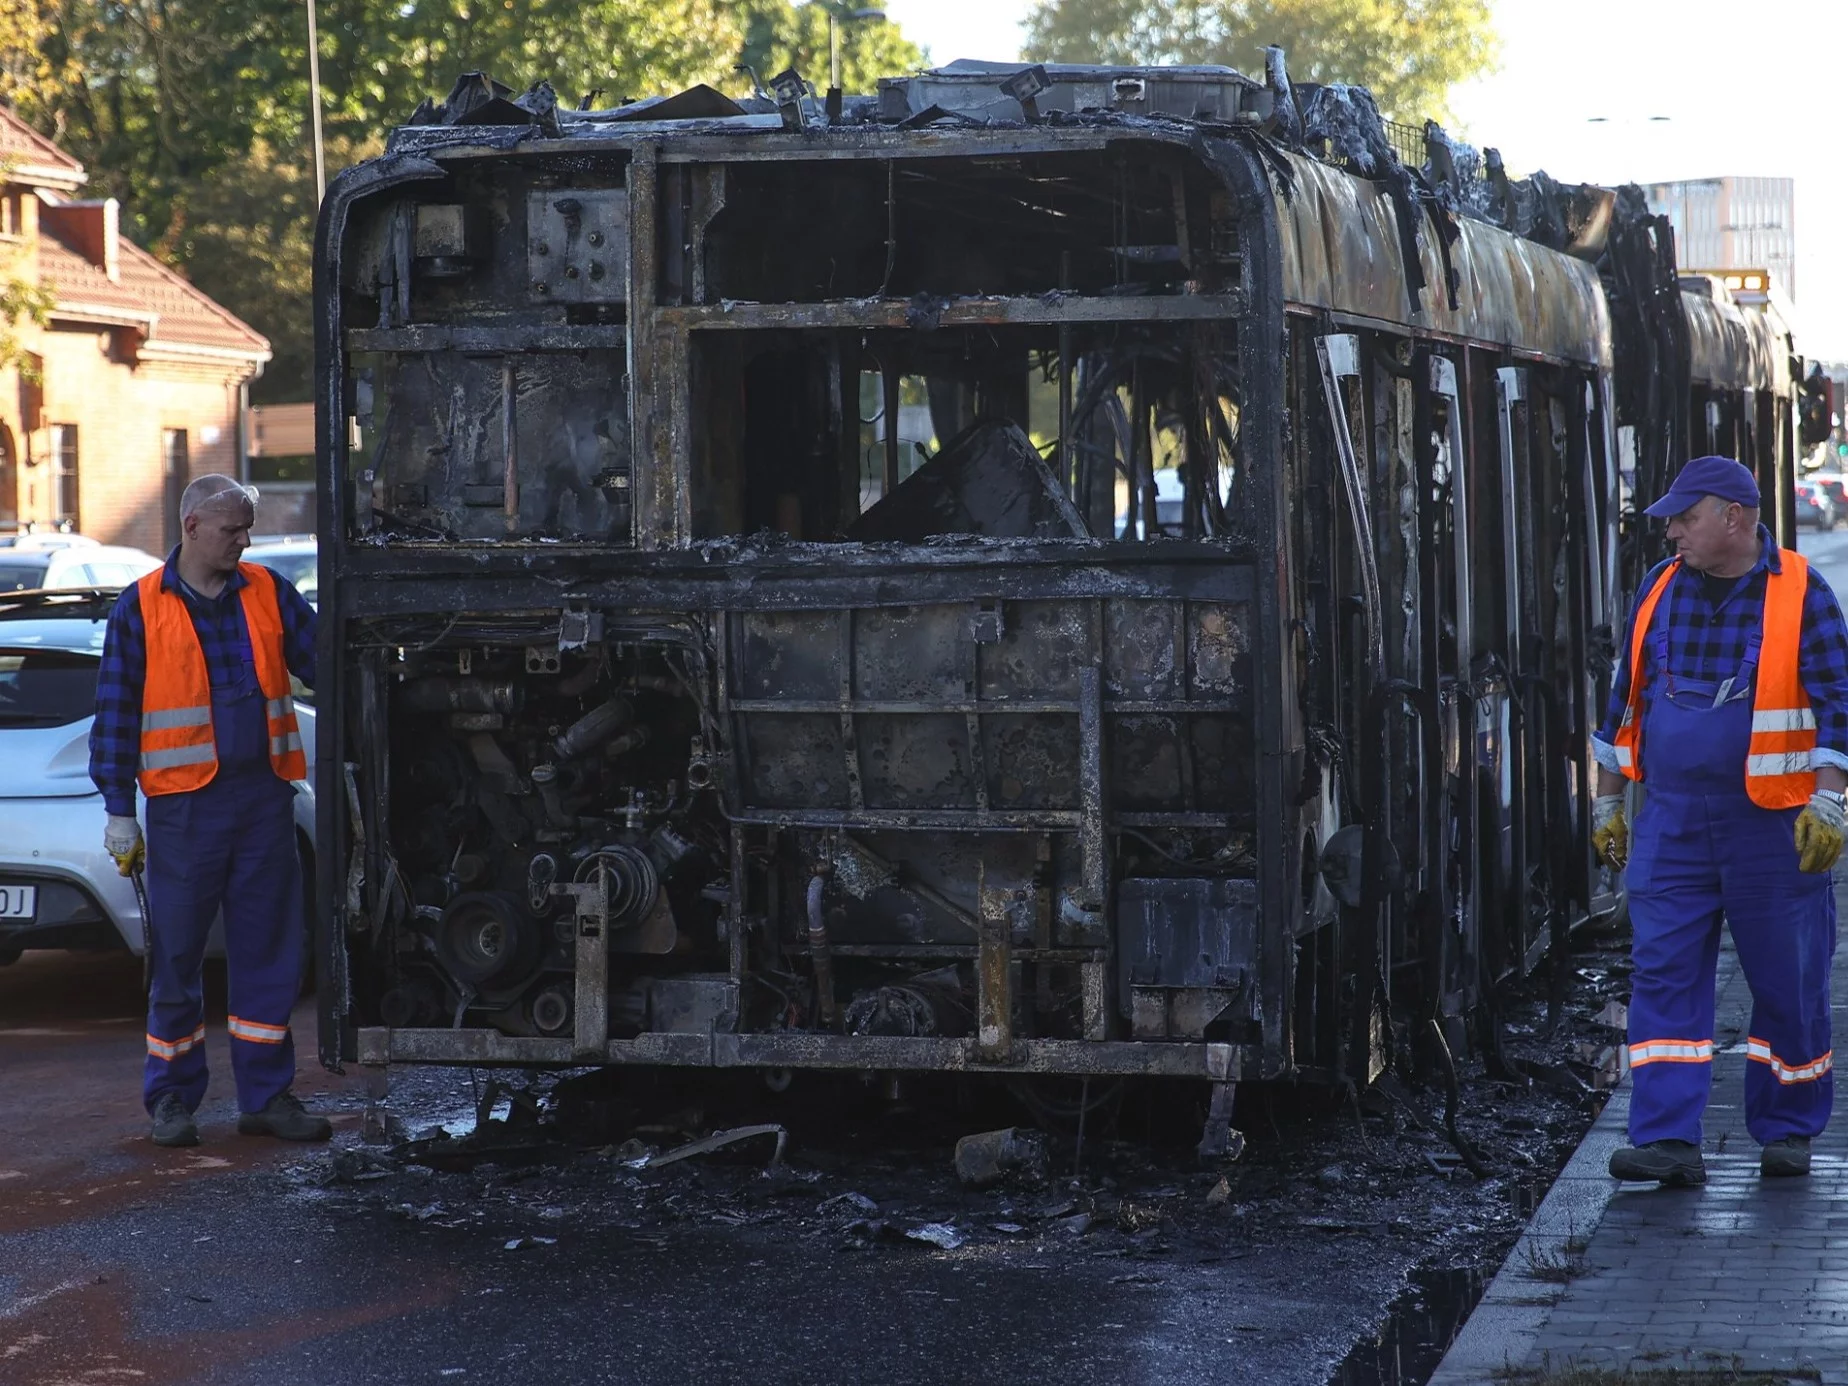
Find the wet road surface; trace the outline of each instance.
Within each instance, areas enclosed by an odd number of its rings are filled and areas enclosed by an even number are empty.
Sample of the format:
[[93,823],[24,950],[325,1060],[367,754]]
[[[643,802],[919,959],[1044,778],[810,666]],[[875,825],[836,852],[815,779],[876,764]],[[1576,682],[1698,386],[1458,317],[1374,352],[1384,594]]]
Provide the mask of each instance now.
[[[359,1141],[369,1079],[326,1075],[307,1059],[297,1089],[336,1123],[333,1147],[296,1147],[235,1134],[221,1006],[212,1011],[207,1050],[215,1073],[197,1150],[162,1151],[149,1144],[137,1092],[143,1043],[136,962],[54,953],[0,969],[0,1383],[346,1383],[544,1379],[557,1382],[1102,1380],[1319,1386],[1349,1348],[1376,1328],[1410,1268],[1450,1243],[1461,1253],[1515,1227],[1502,1189],[1457,1182],[1418,1153],[1442,1143],[1377,1111],[1335,1110],[1324,1124],[1355,1153],[1283,1155],[1302,1132],[1265,1122],[1227,1189],[1211,1195],[1218,1176],[1101,1132],[1087,1148],[1085,1178],[979,1193],[962,1190],[950,1174],[949,1147],[971,1127],[954,1113],[841,1128],[794,1113],[787,1169],[765,1177],[762,1149],[637,1173],[610,1147],[571,1151],[540,1167],[437,1171],[396,1161]],[[385,1107],[411,1128],[471,1111],[470,1075],[442,1070],[396,1074]],[[947,1250],[904,1237],[906,1229],[948,1220],[963,1243]],[[739,1112],[685,1117],[686,1132],[734,1122]],[[305,1005],[295,1018],[301,1052],[312,1054],[313,1018]]]

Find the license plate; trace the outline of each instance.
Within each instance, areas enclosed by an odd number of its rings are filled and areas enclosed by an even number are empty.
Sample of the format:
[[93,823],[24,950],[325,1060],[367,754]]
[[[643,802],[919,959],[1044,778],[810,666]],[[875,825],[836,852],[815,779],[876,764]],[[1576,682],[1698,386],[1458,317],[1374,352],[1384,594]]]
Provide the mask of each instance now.
[[0,884],[0,919],[32,919],[36,912],[36,887],[32,886]]

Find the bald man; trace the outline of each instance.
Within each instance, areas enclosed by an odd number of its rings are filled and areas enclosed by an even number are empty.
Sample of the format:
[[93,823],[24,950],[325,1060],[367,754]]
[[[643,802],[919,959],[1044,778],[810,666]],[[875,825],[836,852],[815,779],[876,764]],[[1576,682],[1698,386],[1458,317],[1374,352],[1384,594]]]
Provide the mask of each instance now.
[[[227,1028],[243,1133],[292,1140],[324,1140],[332,1133],[327,1119],[307,1113],[292,1091],[295,1063],[289,1020],[301,983],[304,922],[293,826],[291,782],[309,777],[292,700],[290,673],[312,688],[315,677],[315,614],[291,583],[270,569],[241,561],[255,519],[256,491],[225,475],[209,474],[192,481],[181,498],[181,541],[162,567],[123,591],[108,621],[89,765],[108,812],[105,845],[124,876],[146,868],[152,918],[144,1100],[157,1146],[192,1146],[200,1141],[194,1115],[207,1090],[202,967],[209,931],[222,909],[229,985]],[[146,843],[136,816],[137,789],[146,797]]]

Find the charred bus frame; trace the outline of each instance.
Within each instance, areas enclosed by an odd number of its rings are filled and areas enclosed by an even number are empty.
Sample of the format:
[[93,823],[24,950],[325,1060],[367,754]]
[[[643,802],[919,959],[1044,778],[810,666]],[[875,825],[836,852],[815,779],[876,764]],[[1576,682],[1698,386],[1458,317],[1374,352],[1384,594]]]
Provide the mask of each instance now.
[[[893,83],[830,126],[794,102],[561,114],[534,103],[450,101],[453,122],[413,126],[330,188],[316,245],[324,702],[320,805],[324,1062],[588,1063],[1250,1078],[1372,1078],[1407,1027],[1461,1016],[1615,898],[1587,845],[1588,751],[1616,612],[1621,495],[1607,287],[1590,261],[1457,210],[1383,161],[1365,177],[1264,136],[1281,121],[1273,94],[1225,69],[1051,70],[1024,107],[993,73],[955,69]],[[941,446],[919,463],[900,446],[906,394],[927,406]],[[1619,316],[1672,342],[1660,296],[1620,302]],[[1790,468],[1766,433],[1770,477]]]

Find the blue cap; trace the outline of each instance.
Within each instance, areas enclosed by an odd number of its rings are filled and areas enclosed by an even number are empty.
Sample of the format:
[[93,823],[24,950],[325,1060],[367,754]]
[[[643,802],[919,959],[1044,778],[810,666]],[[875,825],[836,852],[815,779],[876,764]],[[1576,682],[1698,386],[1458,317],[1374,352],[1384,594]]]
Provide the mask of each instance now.
[[1668,492],[1645,509],[1644,514],[1660,518],[1671,518],[1684,512],[1705,496],[1716,496],[1724,501],[1755,509],[1760,506],[1760,492],[1755,479],[1748,469],[1733,459],[1717,456],[1706,456],[1691,460],[1680,471]]

